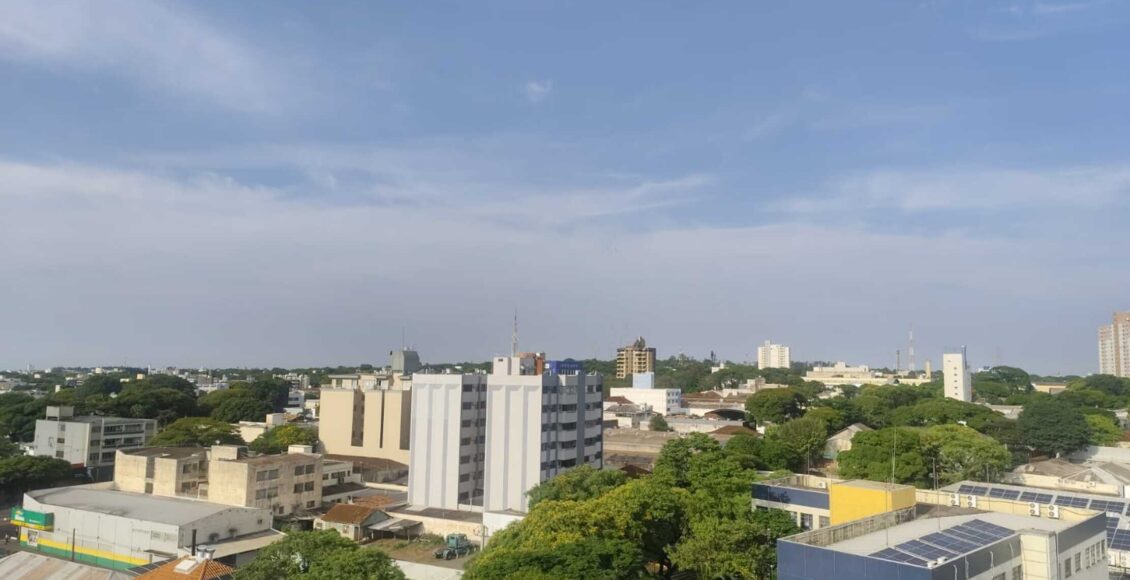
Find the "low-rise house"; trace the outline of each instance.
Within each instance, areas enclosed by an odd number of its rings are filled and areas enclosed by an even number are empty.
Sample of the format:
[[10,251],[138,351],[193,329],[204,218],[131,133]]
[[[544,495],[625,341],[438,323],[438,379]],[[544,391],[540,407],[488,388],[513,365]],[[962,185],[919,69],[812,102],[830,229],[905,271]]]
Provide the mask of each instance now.
[[856,434],[866,431],[871,431],[871,428],[861,423],[855,423],[834,434],[826,440],[826,442],[823,456],[827,459],[836,459],[840,453],[850,450],[852,446],[852,440]]
[[376,532],[373,528],[393,518],[379,509],[363,505],[345,504],[336,504],[325,514],[314,519],[314,530],[334,530],[344,537],[354,541],[372,537]]

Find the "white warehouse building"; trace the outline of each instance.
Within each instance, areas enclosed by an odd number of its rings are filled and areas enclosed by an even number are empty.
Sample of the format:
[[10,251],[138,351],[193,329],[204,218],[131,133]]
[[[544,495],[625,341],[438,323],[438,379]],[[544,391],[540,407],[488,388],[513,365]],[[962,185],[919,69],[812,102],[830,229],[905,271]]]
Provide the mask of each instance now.
[[[239,541],[242,550],[245,544],[268,544],[281,536],[270,531],[273,519],[269,509],[236,507],[202,501],[117,491],[104,484],[93,484],[30,491],[24,495],[22,509],[14,510],[13,523],[20,526],[20,545],[25,549],[104,567],[122,570],[178,557],[194,545],[213,545],[235,539],[256,538],[251,542]],[[242,563],[235,553],[217,554],[217,559],[227,559],[232,565]]]

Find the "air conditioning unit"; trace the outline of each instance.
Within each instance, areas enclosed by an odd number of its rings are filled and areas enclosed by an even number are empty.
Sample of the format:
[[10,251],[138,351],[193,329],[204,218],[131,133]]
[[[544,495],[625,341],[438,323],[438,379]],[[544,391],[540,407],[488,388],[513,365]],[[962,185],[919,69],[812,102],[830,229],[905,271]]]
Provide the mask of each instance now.
[[1029,514],[1033,516],[1040,516],[1041,509],[1040,508],[1040,504],[1036,502],[1029,502]]
[[973,508],[977,508],[978,502],[978,497],[973,495],[967,495],[967,507]]
[[819,481],[821,482],[817,482],[817,487],[821,489],[826,489],[827,487],[827,482],[823,481]]
[[1048,518],[1058,519],[1060,517],[1059,510],[1059,506],[1052,504],[1048,505]]
[[950,493],[950,506],[960,506],[960,495],[956,493]]

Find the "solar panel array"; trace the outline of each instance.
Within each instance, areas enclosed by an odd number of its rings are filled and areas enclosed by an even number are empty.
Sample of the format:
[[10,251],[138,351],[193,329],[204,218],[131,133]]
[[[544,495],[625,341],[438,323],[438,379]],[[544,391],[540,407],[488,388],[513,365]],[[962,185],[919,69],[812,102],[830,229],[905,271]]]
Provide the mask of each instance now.
[[921,567],[927,567],[928,562],[944,558],[948,560],[990,545],[1015,534],[1013,530],[978,519],[973,519],[964,523],[883,549],[870,555],[877,558],[906,563]]
[[1108,513],[1107,536],[1108,544],[1111,549],[1130,550],[1130,529],[1121,529],[1123,515],[1130,517],[1130,511],[1125,500],[1104,499],[1068,494],[1054,494],[1019,490],[1015,488],[962,484],[956,491],[961,494],[1004,499],[1016,499],[1020,501],[1074,508],[1085,508]]

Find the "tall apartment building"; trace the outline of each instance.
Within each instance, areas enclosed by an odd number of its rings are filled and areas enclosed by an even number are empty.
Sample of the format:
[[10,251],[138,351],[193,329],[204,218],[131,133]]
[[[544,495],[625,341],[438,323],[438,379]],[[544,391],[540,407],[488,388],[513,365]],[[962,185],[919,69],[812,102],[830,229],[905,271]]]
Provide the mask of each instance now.
[[640,337],[630,345],[617,349],[617,366],[616,377],[621,379],[633,374],[655,372],[656,348],[648,347],[643,337]]
[[112,477],[117,450],[144,447],[155,434],[157,425],[155,420],[96,416],[75,416],[73,406],[54,406],[46,408],[45,419],[37,420],[33,445],[33,455],[48,456],[65,460],[77,468],[85,468],[93,479],[97,481]]
[[403,464],[409,463],[410,420],[412,405],[412,377],[409,373],[419,369],[419,356],[413,351],[392,351],[390,368],[387,372],[331,375],[331,387],[321,389],[319,409],[319,436],[326,454],[390,460]]
[[282,516],[321,507],[323,498],[323,459],[308,446],[291,446],[287,454],[248,456],[246,446],[217,445],[210,448],[175,448],[161,447],[119,451],[114,477],[114,487],[120,491],[168,497],[193,498],[226,505],[270,509],[272,514]]
[[1130,312],[1115,312],[1111,324],[1100,327],[1098,333],[1099,363],[1099,373],[1122,377],[1130,377]]
[[[567,469],[584,464],[603,467],[602,432],[602,377],[598,374],[526,374],[529,367],[521,357],[496,357],[487,380],[487,410],[484,501],[483,506],[486,511],[512,511],[525,512],[528,508],[527,492],[533,487]],[[653,348],[649,358],[655,360]],[[642,346],[642,339],[636,344]]]
[[758,349],[758,368],[762,369],[773,368],[783,368],[788,369],[791,365],[790,350],[788,346],[778,344],[774,344],[767,340]]
[[416,374],[413,379],[411,437],[408,484],[408,503],[415,505],[454,510],[459,509],[477,510],[482,508],[484,491],[486,408],[486,392],[487,378],[485,374]]
[[967,402],[972,402],[972,380],[964,348],[963,349],[944,353],[943,357],[944,397]]

